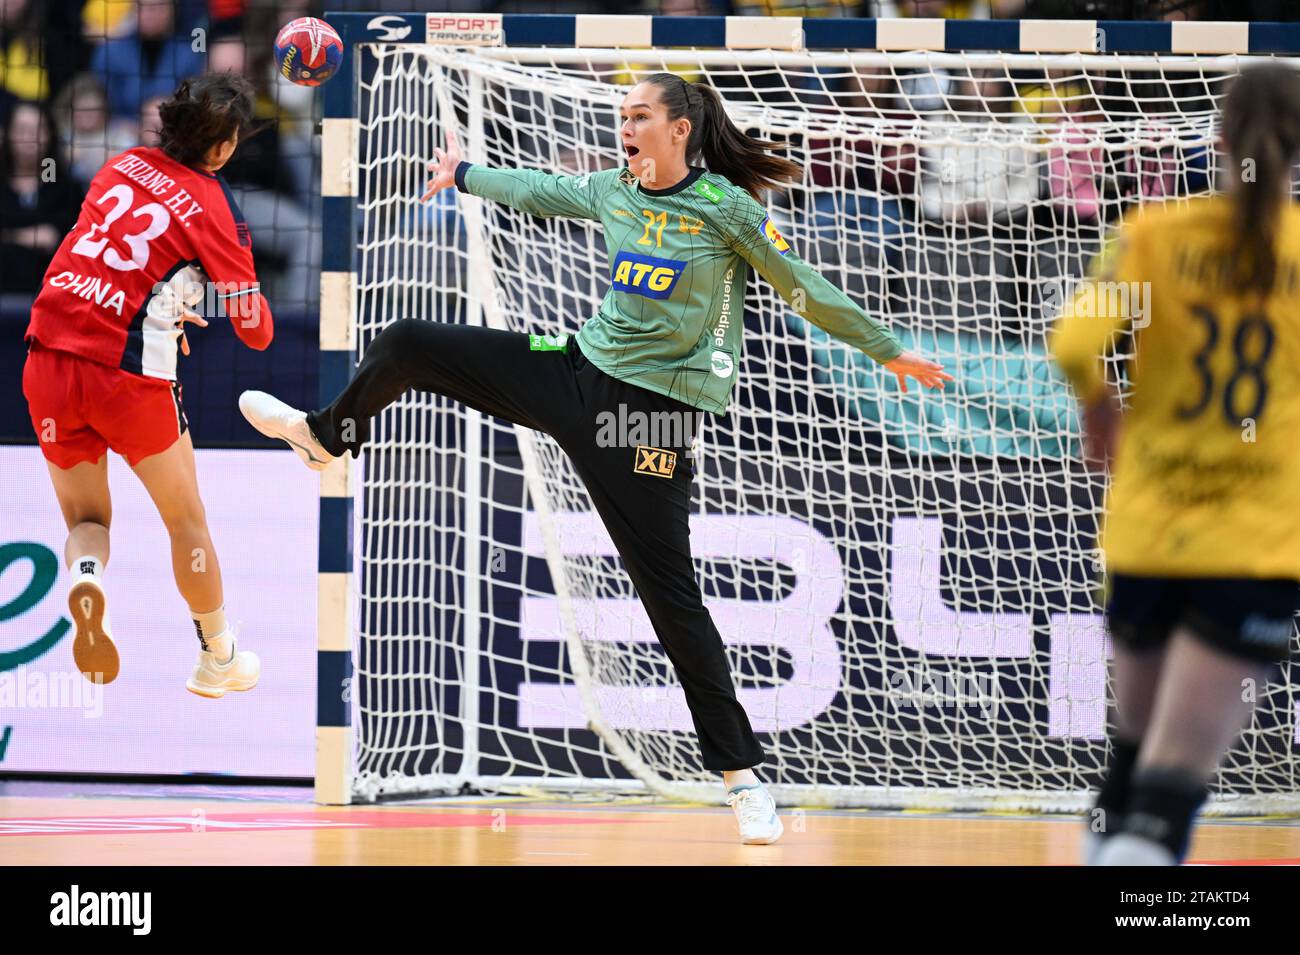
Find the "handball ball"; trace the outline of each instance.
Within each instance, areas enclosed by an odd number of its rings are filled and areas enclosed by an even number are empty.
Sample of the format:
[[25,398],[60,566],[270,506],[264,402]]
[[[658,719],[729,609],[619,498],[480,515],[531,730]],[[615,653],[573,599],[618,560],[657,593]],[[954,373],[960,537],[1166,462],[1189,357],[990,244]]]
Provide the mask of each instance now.
[[319,18],[303,17],[291,21],[280,30],[275,41],[276,60],[280,74],[295,84],[309,87],[321,85],[335,73],[342,62],[343,44],[339,34],[327,23]]

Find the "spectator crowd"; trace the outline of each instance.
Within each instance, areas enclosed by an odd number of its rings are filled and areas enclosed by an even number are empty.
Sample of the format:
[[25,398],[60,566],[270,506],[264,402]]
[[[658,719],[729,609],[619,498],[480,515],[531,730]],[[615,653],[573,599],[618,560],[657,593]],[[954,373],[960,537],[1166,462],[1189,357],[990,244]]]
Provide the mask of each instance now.
[[[259,268],[273,303],[311,310],[318,305],[320,248],[315,91],[283,82],[276,74],[272,43],[280,25],[298,16],[322,14],[313,0],[0,0],[0,298],[34,296],[54,249],[75,221],[88,181],[109,157],[136,144],[157,144],[158,105],[184,77],[206,70],[240,71],[256,84],[258,133],[246,142],[223,173],[250,225]],[[906,129],[906,120],[947,125],[942,146],[926,150],[904,140],[810,140],[799,143],[813,189],[803,207],[812,230],[840,228],[846,219],[880,244],[886,262],[897,262],[900,235],[911,222],[936,235],[991,222],[1019,231],[1028,257],[1038,229],[1064,217],[1084,223],[1106,218],[1113,196],[1143,198],[1206,189],[1210,176],[1204,148],[1181,150],[1175,145],[1131,155],[1118,164],[1097,145],[1087,126],[1118,104],[1104,102],[1107,93],[1046,72],[986,74],[971,70],[905,71],[825,79],[812,69],[804,80],[765,90],[771,71],[731,80],[728,98],[762,97],[772,103],[807,92],[811,108],[838,108],[846,103]],[[640,2],[491,3],[451,0],[432,4],[437,9],[551,12],[644,12],[681,15],[743,15],[1013,17],[1028,15],[1106,13],[1103,0],[812,0],[647,0]],[[1171,17],[1221,16],[1218,0],[1151,0],[1151,9]],[[1027,148],[1025,130],[1048,114],[1055,120],[1046,159]],[[386,11],[431,6],[420,0],[342,0],[331,7]],[[1209,96],[1209,80],[1170,89],[1153,101]],[[1285,17],[1289,6],[1257,0],[1264,16]],[[981,135],[962,135],[978,123]]]

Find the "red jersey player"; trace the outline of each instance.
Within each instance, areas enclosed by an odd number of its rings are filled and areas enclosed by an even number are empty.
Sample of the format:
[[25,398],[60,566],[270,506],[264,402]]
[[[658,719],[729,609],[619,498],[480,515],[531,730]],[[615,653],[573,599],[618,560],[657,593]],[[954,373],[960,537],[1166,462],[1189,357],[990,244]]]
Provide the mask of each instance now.
[[209,288],[218,311],[226,311],[240,340],[254,349],[266,349],[273,336],[272,313],[258,289],[247,226],[219,171],[230,158],[252,119],[253,88],[235,74],[208,74],[184,81],[161,107],[161,148],[134,148],[109,160],[92,181],[75,227],[64,239],[46,272],[25,337],[30,345],[23,378],[24,394],[69,532],[65,554],[73,579],[68,604],[77,629],[73,652],[79,669],[92,681],[108,683],[116,677],[120,661],[109,628],[103,573],[109,554],[110,501],[106,449],[122,454],[146,487],[169,532],[175,581],[190,609],[202,648],[187,689],[213,699],[230,690],[251,690],[260,675],[260,664],[254,653],[238,650],[226,622],[220,571],[197,486],[194,453],[176,377],[178,350],[188,354],[182,323],[208,324],[191,309]]

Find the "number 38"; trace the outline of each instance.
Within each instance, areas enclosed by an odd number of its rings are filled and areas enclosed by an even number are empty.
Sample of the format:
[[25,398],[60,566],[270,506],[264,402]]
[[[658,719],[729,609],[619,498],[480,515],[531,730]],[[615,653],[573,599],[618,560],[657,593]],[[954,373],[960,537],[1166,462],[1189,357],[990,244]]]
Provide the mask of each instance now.
[[[1263,412],[1267,396],[1267,381],[1264,373],[1275,342],[1274,332],[1266,317],[1258,313],[1249,313],[1242,318],[1233,337],[1232,347],[1235,365],[1222,390],[1222,410],[1227,421],[1234,426],[1239,426],[1244,419],[1257,419]],[[1208,307],[1198,305],[1191,308],[1191,313],[1205,328],[1205,340],[1201,348],[1193,357],[1193,363],[1201,379],[1201,390],[1196,400],[1175,410],[1182,419],[1194,418],[1203,413],[1211,402],[1215,391],[1214,376],[1209,364],[1220,337],[1220,325],[1217,315]],[[1253,382],[1253,403],[1248,407],[1240,407],[1242,383]]]

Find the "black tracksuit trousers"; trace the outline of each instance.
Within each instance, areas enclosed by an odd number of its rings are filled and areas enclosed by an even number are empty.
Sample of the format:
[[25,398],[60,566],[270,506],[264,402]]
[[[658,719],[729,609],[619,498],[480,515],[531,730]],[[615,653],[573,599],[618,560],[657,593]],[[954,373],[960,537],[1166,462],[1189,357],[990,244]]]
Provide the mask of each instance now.
[[349,385],[328,408],[307,415],[314,434],[331,454],[358,453],[370,435],[370,419],[409,389],[445,395],[488,414],[550,434],[570,457],[626,566],[655,631],[682,684],[700,744],[703,766],[712,771],[737,770],[759,765],[765,756],[737,699],[722,640],[704,605],[691,555],[688,525],[693,467],[683,446],[641,451],[622,442],[598,441],[602,410],[618,415],[620,403],[628,413],[698,415],[691,406],[607,375],[586,359],[573,335],[560,350],[532,350],[529,334],[404,318],[384,329],[371,344]]

